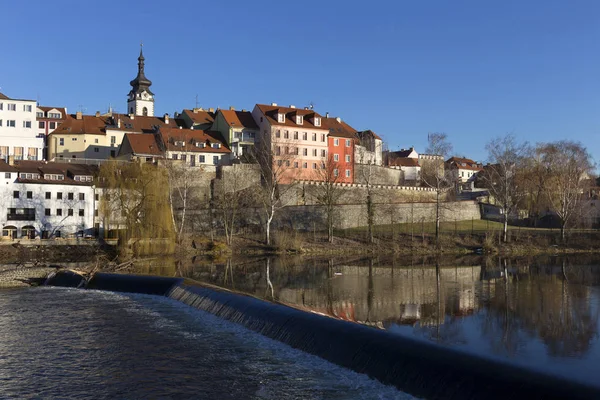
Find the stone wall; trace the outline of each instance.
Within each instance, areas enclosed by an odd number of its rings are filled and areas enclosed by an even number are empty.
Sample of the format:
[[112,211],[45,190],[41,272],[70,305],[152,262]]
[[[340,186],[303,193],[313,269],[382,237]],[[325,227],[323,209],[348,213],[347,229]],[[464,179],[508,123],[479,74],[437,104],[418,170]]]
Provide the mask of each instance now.
[[404,173],[399,169],[395,169],[374,165],[357,164],[355,166],[355,183],[360,184],[366,184],[368,179],[372,185],[396,185],[394,186],[402,185],[404,181]]
[[[435,202],[409,203],[393,204],[381,203],[375,204],[375,225],[412,222],[414,223],[435,221]],[[299,230],[323,229],[326,220],[324,206],[288,206],[279,214],[275,222],[277,227],[287,227]],[[336,227],[342,229],[367,226],[366,204],[346,204],[336,206]],[[476,201],[444,202],[441,211],[441,221],[480,220],[479,206]]]
[[56,268],[50,267],[15,267],[9,268],[0,271],[0,287],[6,288],[7,287],[26,287],[31,286],[26,282],[30,279],[39,279],[47,277],[52,272],[56,271]]

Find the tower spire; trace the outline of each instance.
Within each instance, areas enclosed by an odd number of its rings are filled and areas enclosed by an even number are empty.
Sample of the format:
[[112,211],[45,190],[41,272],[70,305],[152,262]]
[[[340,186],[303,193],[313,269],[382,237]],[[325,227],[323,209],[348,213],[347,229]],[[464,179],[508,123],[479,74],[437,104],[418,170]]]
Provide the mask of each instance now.
[[132,88],[129,93],[128,98],[128,109],[130,114],[141,115],[147,115],[152,116],[154,107],[154,94],[150,89],[152,83],[145,75],[144,68],[145,70],[145,58],[143,54],[143,42],[140,42],[140,51],[138,59],[138,70],[137,75],[130,83]]

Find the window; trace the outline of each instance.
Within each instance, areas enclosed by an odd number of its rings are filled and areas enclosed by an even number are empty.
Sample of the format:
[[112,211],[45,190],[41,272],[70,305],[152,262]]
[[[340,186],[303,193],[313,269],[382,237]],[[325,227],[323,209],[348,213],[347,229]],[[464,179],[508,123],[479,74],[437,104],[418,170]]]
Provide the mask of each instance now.
[[45,199],[51,199],[51,192],[45,192]]
[[284,149],[285,150],[285,154],[289,154],[289,147],[286,146]]
[[302,125],[303,123],[303,116],[299,115],[297,115],[296,118],[296,124]]
[[32,110],[32,105],[23,105],[23,111],[27,112],[31,112]]
[[308,150],[309,149],[305,148],[303,150],[303,155],[306,156],[307,156],[308,152]]
[[346,147],[350,147],[351,146],[351,142],[350,139],[346,139]]
[[278,118],[278,122],[281,123],[285,122],[285,115],[283,113],[279,113],[277,114]]
[[312,135],[312,141],[316,141],[317,139],[317,135],[318,134],[314,133]]
[[218,164],[219,158],[218,156],[213,156],[213,164],[216,165]]
[[172,159],[174,160],[178,160],[178,154],[172,154]]
[[49,113],[48,116],[50,118],[59,119],[61,118],[61,114],[59,113]]
[[85,201],[85,193],[79,193],[79,200],[83,201],[84,199]]
[[68,209],[68,216],[73,216],[73,209]]
[[339,173],[338,169],[334,169],[333,173],[334,171],[334,175],[336,178],[339,174]]
[[317,126],[321,126],[321,119],[319,117],[315,117],[314,120],[314,125]]
[[7,104],[7,110],[12,111],[16,111],[16,104]]
[[299,131],[295,131],[293,135],[293,139],[298,140],[299,137],[298,132]]
[[45,129],[45,123],[44,121],[40,121],[38,124],[39,129]]
[[0,118],[0,128],[2,125],[2,120]]
[[[44,113],[39,111],[37,112],[36,113],[36,118],[42,118],[44,117]],[[0,108],[1,110],[1,106]]]
[[282,160],[278,160],[277,163],[278,166],[282,166],[283,162]]
[[[57,200],[62,200],[63,196],[63,193],[61,192],[57,192]],[[108,201],[108,198],[107,199]]]
[[323,149],[321,151],[321,157],[326,157],[326,151],[327,150]]
[[280,138],[281,137],[281,133],[280,130],[276,130],[276,138]]
[[16,127],[16,121],[14,120],[7,120],[6,122],[6,126],[9,127]]
[[303,132],[303,140],[307,140],[307,132]]
[[299,155],[299,148],[297,147],[294,148],[294,153],[295,155]]
[[95,153],[99,153],[99,148],[98,147],[94,147],[94,151]]
[[84,216],[84,209],[79,209],[79,216],[82,217]]
[[325,142],[326,138],[326,135],[325,134],[321,134],[321,142]]
[[74,194],[71,192],[69,192],[68,195],[68,200],[73,200],[74,198]]
[[11,173],[7,172],[6,174],[5,172],[5,179],[11,179]]
[[111,136],[111,144],[115,144],[116,142],[116,136]]
[[199,155],[199,163],[205,163],[205,156],[203,155]]
[[284,131],[284,139],[289,139],[289,133],[286,129],[286,131]]
[[289,167],[290,165],[290,161],[288,160],[286,160],[286,166]]
[[348,162],[352,161],[351,160],[351,156],[350,155],[346,155],[345,157],[345,161]]
[[99,201],[99,195],[97,192],[95,195],[95,201]]
[[19,197],[19,191],[13,191],[13,198],[18,199]]
[[50,130],[54,130],[56,127],[56,122],[49,122],[49,128]]
[[181,160],[185,162],[187,160],[187,156],[186,154],[182,154],[181,156]]
[[307,164],[305,161],[303,164],[303,168],[307,169],[305,168],[307,168]]
[[280,146],[277,146],[275,150],[275,155],[279,156],[281,154],[281,150]]
[[334,146],[338,146],[339,144],[339,139],[335,138],[334,141]]
[[110,153],[110,157],[114,157],[113,158],[116,156],[116,152],[115,150],[111,150]]
[[45,216],[50,216],[51,214],[51,210],[49,208],[45,208]]
[[298,164],[299,166],[298,162],[294,162],[294,168],[298,168]]
[[349,178],[351,174],[351,172],[348,168],[345,172],[347,178]]
[[211,147],[217,149],[219,149],[221,146],[221,144],[219,143],[212,143]]
[[3,103],[0,103],[0,110],[3,110]]
[[317,163],[313,163],[312,166],[313,169],[316,169],[317,167]]
[[98,138],[96,138],[94,143],[96,144],[100,143],[99,142]]
[[27,199],[32,199],[32,191],[27,191],[26,194]]
[[60,146],[64,146],[64,138],[59,138],[59,144]]
[[337,162],[339,161],[339,154],[334,154],[334,161]]
[[98,217],[99,213],[98,214],[98,210],[97,208],[94,212],[94,216],[97,217]]
[[317,149],[313,149],[312,154],[313,157],[316,157],[317,155],[318,150]]

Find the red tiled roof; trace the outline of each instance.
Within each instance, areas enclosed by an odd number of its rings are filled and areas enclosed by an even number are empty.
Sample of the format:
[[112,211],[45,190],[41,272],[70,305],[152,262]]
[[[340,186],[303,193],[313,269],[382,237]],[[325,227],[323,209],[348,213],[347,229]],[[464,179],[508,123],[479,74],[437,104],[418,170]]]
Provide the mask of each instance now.
[[183,123],[179,120],[171,117],[167,123],[165,117],[137,116],[131,117],[126,114],[114,114],[111,116],[103,116],[83,115],[80,120],[73,114],[69,114],[65,120],[52,134],[88,134],[105,135],[108,129],[129,132],[146,133],[150,133],[154,132],[156,127],[178,127]]
[[223,116],[226,122],[229,126],[238,127],[242,127],[252,129],[258,129],[258,127],[252,116],[251,112],[247,111],[223,110],[219,110]]
[[[474,161],[470,159],[466,158],[454,157],[452,157],[446,161],[447,164],[454,165],[458,168],[461,169],[477,171],[481,171],[483,168]],[[466,165],[461,165],[464,163]]]
[[395,166],[414,167],[419,167],[418,159],[405,157],[395,157],[390,160],[390,166]]
[[[231,151],[227,146],[220,132],[214,131],[194,129],[161,129],[160,133],[168,151],[204,152],[213,153],[230,153]],[[180,142],[180,141],[185,143],[184,147],[175,145],[175,142]],[[220,148],[213,148],[211,144],[216,143],[221,144]],[[196,143],[205,143],[207,147],[202,147],[196,146]]]
[[371,130],[366,130],[358,132],[357,131],[357,136],[364,135],[373,135],[374,138],[379,140],[383,140],[373,131]]
[[[307,129],[328,130],[322,126],[315,126],[313,118],[316,117],[320,117],[322,122],[322,116],[313,110],[308,110],[295,108],[258,104],[256,104],[271,125],[275,125],[293,127],[301,129]],[[303,124],[301,125],[295,123],[295,115],[303,115]],[[285,114],[285,122],[281,123],[277,121],[277,113],[281,113]]]
[[128,141],[133,153],[138,155],[141,154],[158,156],[162,156],[162,152],[159,147],[160,146],[156,143],[156,139],[154,134],[142,134],[132,133],[130,134],[125,134],[124,142],[126,140]]
[[10,100],[9,99],[7,96],[0,92],[0,99],[6,100]]
[[184,109],[182,113],[190,118],[194,124],[213,124],[216,114],[213,112],[202,110],[197,110],[199,109],[194,110]]
[[41,106],[37,106],[37,110],[38,108],[44,112],[44,117],[37,117],[40,118],[48,118],[47,113],[51,110],[58,110],[61,114],[61,118],[59,118],[63,120],[66,119],[67,115],[67,111],[65,107],[55,107]]
[[329,130],[329,136],[356,139],[356,130],[348,124],[342,120],[338,121],[336,118],[330,117],[322,118],[322,126]]

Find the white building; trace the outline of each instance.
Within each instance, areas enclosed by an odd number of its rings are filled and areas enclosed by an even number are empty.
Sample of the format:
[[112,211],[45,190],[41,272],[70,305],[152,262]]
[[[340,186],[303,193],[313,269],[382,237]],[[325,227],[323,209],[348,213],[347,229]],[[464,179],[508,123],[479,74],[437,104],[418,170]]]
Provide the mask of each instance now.
[[85,165],[23,161],[17,162],[12,166],[0,160],[0,222],[2,226],[2,239],[29,238],[51,238],[75,236],[97,236],[100,225],[95,222],[99,200],[94,183],[94,167]]
[[36,124],[36,101],[32,100],[11,99],[0,92],[0,159],[6,160],[10,157],[16,160],[42,160],[44,144],[44,137],[39,135]]
[[383,146],[383,141],[376,133],[370,130],[366,130],[355,133],[359,143],[355,147],[355,162],[359,164],[372,164],[380,166],[383,164],[383,156],[382,152]]

